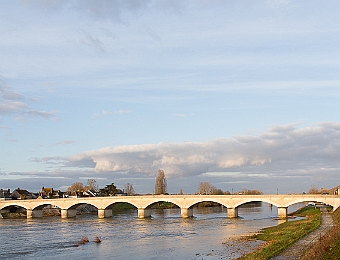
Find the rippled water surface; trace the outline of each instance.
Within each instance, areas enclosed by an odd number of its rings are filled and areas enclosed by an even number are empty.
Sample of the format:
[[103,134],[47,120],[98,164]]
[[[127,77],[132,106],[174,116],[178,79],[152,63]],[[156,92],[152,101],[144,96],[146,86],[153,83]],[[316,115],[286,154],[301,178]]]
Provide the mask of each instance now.
[[[268,203],[239,207],[239,219],[228,219],[226,209],[219,207],[194,209],[194,218],[186,219],[180,218],[180,209],[152,210],[152,219],[137,219],[137,211],[130,211],[116,215],[107,219],[98,219],[96,215],[79,215],[75,218],[65,219],[58,217],[46,217],[38,219],[0,219],[0,259],[203,259],[233,259],[223,243],[227,238],[256,231],[264,227],[276,225],[279,223],[272,218],[277,216],[277,209],[269,207]],[[76,246],[82,237],[88,237],[90,242],[83,245]],[[96,236],[100,237],[102,241],[99,245],[93,241]],[[300,205],[295,205],[290,211],[297,209]]]

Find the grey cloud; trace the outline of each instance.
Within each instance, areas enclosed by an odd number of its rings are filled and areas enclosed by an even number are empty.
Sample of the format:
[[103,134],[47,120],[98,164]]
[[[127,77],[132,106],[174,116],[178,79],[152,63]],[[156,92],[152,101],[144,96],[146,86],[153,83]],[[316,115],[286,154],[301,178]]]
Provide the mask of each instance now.
[[89,14],[95,18],[100,19],[109,19],[117,21],[122,21],[124,18],[121,13],[125,10],[136,12],[145,7],[151,2],[147,0],[135,0],[113,1],[108,0],[106,1],[84,0],[80,1],[75,1],[74,9],[75,9],[84,13]]
[[82,15],[86,15],[98,20],[110,20],[115,22],[128,23],[128,17],[135,17],[141,15],[143,10],[149,8],[153,8],[157,10],[162,10],[167,13],[178,13],[182,11],[185,1],[162,0],[158,1],[152,0],[103,0],[99,1],[93,0],[76,0],[70,1],[60,0],[54,1],[34,0],[32,1],[23,1],[24,4],[33,8],[44,10],[51,12],[57,12],[66,9],[70,9]]
[[14,91],[3,83],[0,86],[0,95],[1,93],[0,102],[0,114],[10,114],[22,111],[25,109],[27,109],[27,105],[24,103],[17,100],[21,100],[25,98],[20,94]]
[[24,99],[24,96],[16,92],[12,91],[2,91],[2,96],[4,99],[11,100],[19,100]]
[[93,36],[89,33],[82,30],[83,36],[81,40],[81,44],[82,43],[88,46],[92,47],[98,52],[102,53],[106,53],[106,51],[101,40],[97,37]]
[[265,174],[283,175],[288,173],[306,175],[314,174],[315,170],[330,167],[339,170],[340,148],[340,123],[323,123],[316,126],[310,126],[298,128],[298,125],[275,126],[264,132],[254,135],[215,139],[207,142],[195,143],[191,142],[177,143],[165,143],[109,147],[77,154],[68,160],[73,166],[82,165],[84,161],[91,162],[97,172],[118,172],[141,173],[146,176],[155,175],[158,169],[164,169],[168,176],[198,176],[206,172],[222,172],[227,171],[254,174],[261,172]]
[[23,95],[13,90],[11,87],[7,86],[3,83],[1,83],[0,86],[0,115],[24,114],[26,114],[37,117],[41,117],[47,119],[56,119],[56,117],[57,111],[42,111],[30,109],[26,101],[27,98]]
[[47,119],[55,119],[57,118],[56,115],[58,112],[56,111],[40,111],[34,110],[30,110],[24,113],[26,113],[26,114],[37,117],[41,117]]
[[[34,158],[30,161],[48,165],[48,170],[35,176],[65,177],[57,182],[67,185],[84,178],[96,176],[101,179],[101,185],[105,186],[108,182],[114,182],[122,188],[126,182],[136,183],[140,192],[151,192],[154,184],[154,179],[158,169],[163,169],[168,179],[171,192],[178,192],[179,188],[184,188],[189,192],[195,192],[197,186],[200,181],[208,181],[224,190],[240,190],[244,188],[258,189],[268,193],[276,192],[277,187],[282,192],[307,191],[313,183],[320,187],[333,187],[332,184],[338,182],[338,175],[340,171],[340,123],[332,122],[326,122],[313,126],[302,126],[298,124],[293,124],[281,126],[274,126],[267,130],[257,134],[215,139],[205,142],[161,143],[110,147],[79,153],[71,157],[54,157]],[[36,173],[23,173],[19,174],[32,176]]]
[[29,160],[32,162],[38,162],[36,163],[42,162],[46,164],[61,165],[67,163],[67,158],[58,156],[54,156],[56,157],[33,157]]
[[124,19],[122,13],[125,11],[130,11],[136,13],[140,10],[146,7],[154,1],[147,0],[126,0],[122,1],[118,0],[103,0],[99,1],[93,0],[76,0],[70,1],[60,0],[54,1],[34,0],[29,2],[23,1],[23,5],[24,4],[33,8],[44,10],[51,12],[61,11],[64,9],[72,9],[78,12],[83,14],[88,15],[96,19],[109,19],[115,21],[123,21]]
[[25,103],[21,102],[14,101],[0,100],[0,114],[7,115],[5,114],[10,114],[18,112],[22,112],[23,110],[27,109],[27,107]]

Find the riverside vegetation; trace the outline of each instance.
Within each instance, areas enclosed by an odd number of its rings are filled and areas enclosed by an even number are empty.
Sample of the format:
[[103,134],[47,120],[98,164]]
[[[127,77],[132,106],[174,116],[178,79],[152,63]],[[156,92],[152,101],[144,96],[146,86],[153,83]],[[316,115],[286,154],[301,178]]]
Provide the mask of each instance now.
[[280,225],[263,229],[262,232],[253,236],[252,239],[261,240],[265,242],[255,251],[238,258],[240,260],[259,260],[270,259],[280,253],[289,246],[294,243],[301,238],[318,228],[321,224],[321,212],[319,208],[304,207],[294,213],[295,216],[304,217],[304,219],[282,223]]
[[328,232],[324,235],[310,248],[306,251],[304,255],[301,259],[304,260],[314,259],[315,260],[326,260],[339,259],[340,253],[340,208],[339,208],[331,214],[336,225],[330,228]]

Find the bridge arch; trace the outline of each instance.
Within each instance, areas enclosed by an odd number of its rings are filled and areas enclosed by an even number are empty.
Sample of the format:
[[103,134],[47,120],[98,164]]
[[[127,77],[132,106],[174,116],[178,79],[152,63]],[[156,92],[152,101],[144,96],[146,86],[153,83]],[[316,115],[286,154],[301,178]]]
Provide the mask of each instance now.
[[327,197],[323,197],[317,196],[319,197],[311,198],[297,198],[293,200],[288,203],[285,204],[286,207],[293,205],[297,203],[306,203],[311,202],[322,203],[328,205],[329,205],[335,208],[337,205],[331,199],[330,201]]
[[148,206],[147,204],[145,208],[148,209],[149,209],[154,205],[158,203],[164,203],[162,202],[170,203],[174,205],[179,208],[181,208],[179,204],[178,206],[178,202],[174,201],[173,201],[170,199],[159,199],[161,200],[157,200],[148,204]]
[[[258,202],[263,202],[276,206],[276,207],[280,207],[281,205],[278,204],[277,201],[274,201],[269,198],[261,198],[263,199],[257,198],[251,198],[247,199],[243,199],[242,201],[240,201],[234,205],[234,207],[238,207],[243,205],[247,203]],[[294,202],[293,204],[295,204]]]
[[120,204],[127,204],[132,206],[137,209],[138,207],[135,203],[127,201],[114,201],[116,202],[111,202],[103,205],[103,209],[111,209]]
[[225,201],[214,198],[210,198],[212,199],[206,199],[192,202],[192,203],[187,206],[190,208],[192,208],[201,203],[215,203],[220,205],[226,208],[230,208],[230,207]]
[[1,208],[0,211],[0,217],[24,217],[26,213],[27,209],[21,205],[16,204],[12,204]]
[[11,207],[16,207],[14,206],[20,207],[26,209],[27,209],[27,205],[26,205],[23,203],[17,202],[19,203],[15,202],[18,200],[13,200],[13,203],[9,203],[6,205],[2,205],[0,206],[0,210],[1,210]]

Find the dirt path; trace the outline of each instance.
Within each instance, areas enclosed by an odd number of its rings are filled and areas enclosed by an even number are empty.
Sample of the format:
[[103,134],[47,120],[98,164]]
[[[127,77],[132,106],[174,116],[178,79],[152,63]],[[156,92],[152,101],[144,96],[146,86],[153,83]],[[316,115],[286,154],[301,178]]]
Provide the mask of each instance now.
[[289,247],[283,252],[277,256],[271,259],[274,260],[296,260],[300,258],[308,247],[317,241],[317,239],[324,235],[329,229],[330,227],[334,226],[334,224],[331,213],[328,213],[325,206],[323,206],[322,208],[321,206],[322,215],[322,219],[321,226],[316,230],[299,240],[295,243]]

